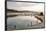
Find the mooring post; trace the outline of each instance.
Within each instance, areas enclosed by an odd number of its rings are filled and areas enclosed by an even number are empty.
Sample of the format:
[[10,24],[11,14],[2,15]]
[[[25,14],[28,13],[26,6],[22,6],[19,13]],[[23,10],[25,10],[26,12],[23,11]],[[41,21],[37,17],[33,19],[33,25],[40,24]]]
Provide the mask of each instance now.
[[31,23],[31,28],[32,26],[32,21]]

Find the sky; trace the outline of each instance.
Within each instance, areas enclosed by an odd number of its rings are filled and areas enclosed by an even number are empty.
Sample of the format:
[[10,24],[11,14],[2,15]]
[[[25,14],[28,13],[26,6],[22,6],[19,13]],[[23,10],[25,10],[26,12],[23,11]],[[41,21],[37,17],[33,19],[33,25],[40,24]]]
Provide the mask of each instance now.
[[[37,12],[44,12],[44,4],[41,3],[24,3],[24,2],[10,2],[10,1],[7,2],[7,7],[8,9],[18,10],[18,11],[23,11],[23,10],[25,11],[26,9],[27,11],[37,11]],[[12,1],[16,1],[16,0],[12,0]],[[22,0],[22,1],[26,1],[26,0]],[[30,0],[27,0],[27,1],[30,1]],[[32,2],[33,0],[31,0]],[[36,0],[34,0],[35,2]],[[17,1],[18,1],[18,0]],[[38,0],[37,0],[38,1]],[[40,1],[41,1],[41,0]]]

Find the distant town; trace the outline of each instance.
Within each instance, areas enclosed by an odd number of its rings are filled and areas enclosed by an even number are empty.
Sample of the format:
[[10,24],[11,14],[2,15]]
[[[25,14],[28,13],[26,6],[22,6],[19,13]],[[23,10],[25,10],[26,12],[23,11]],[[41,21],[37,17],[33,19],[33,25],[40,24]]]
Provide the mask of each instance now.
[[20,15],[25,16],[36,15],[40,15],[40,13],[44,14],[42,13],[44,12],[40,12],[30,11],[20,11],[9,9],[7,9],[7,14],[8,16],[15,15]]

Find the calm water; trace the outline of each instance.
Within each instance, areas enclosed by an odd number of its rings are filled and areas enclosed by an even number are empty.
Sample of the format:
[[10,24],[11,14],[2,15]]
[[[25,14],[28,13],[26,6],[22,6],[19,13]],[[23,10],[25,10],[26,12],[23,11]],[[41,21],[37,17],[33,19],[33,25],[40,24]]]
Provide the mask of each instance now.
[[9,17],[7,20],[7,25],[8,27],[6,28],[11,29],[24,29],[32,26],[33,25],[37,24],[38,21],[37,20],[34,16],[19,16],[15,17]]

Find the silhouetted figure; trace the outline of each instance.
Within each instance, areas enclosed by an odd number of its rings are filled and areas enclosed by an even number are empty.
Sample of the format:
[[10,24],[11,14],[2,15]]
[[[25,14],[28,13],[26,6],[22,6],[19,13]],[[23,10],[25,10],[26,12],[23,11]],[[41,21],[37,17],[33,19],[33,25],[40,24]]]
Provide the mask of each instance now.
[[16,30],[16,25],[14,27]]
[[40,15],[43,16],[43,12],[41,12]]

